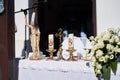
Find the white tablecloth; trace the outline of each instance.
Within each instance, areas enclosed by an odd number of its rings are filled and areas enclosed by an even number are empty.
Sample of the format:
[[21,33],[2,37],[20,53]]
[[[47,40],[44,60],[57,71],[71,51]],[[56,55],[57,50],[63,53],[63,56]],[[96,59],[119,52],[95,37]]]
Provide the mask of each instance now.
[[[20,60],[19,63],[19,77],[18,75],[19,79],[17,80],[97,80],[97,79],[94,73],[92,66],[89,64],[92,64],[88,61],[86,61],[80,60],[71,62],[67,61],[56,61],[50,60],[48,61],[44,59],[45,60],[31,61],[27,59],[23,60]],[[112,73],[111,76],[111,80],[120,80],[120,65],[119,63],[117,73],[115,77]]]

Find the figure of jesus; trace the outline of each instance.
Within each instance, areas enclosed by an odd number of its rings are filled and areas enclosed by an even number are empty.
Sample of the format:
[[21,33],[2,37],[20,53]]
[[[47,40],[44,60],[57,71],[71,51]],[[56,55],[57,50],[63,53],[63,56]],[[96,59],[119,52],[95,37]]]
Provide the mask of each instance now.
[[27,16],[25,16],[25,23],[26,27],[28,27],[29,28],[31,32],[29,33],[31,33],[30,36],[30,40],[33,53],[30,57],[29,59],[32,60],[40,60],[41,58],[40,54],[39,51],[40,53],[39,46],[40,36],[40,32],[39,28],[36,24],[35,25],[33,21],[30,25],[27,21]]

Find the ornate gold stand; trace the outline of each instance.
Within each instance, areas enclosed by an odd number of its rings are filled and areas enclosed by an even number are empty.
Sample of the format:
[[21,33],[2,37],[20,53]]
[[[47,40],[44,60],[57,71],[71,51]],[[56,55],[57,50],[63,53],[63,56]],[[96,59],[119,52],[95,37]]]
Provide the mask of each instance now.
[[62,52],[63,50],[61,46],[59,49],[60,54],[58,58],[59,59],[55,59],[58,61],[59,60],[65,60],[62,55]]
[[76,59],[74,59],[73,52],[77,51],[74,49],[67,49],[66,52],[67,50],[70,54],[70,56],[68,60],[66,61],[76,61]]
[[53,55],[53,53],[57,50],[55,49],[47,49],[46,51],[50,53],[50,57],[46,60],[54,60]]

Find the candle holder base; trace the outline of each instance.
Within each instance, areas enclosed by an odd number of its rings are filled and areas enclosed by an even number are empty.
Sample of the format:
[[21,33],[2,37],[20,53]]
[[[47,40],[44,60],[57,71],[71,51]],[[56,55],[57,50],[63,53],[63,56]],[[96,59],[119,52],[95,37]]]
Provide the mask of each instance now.
[[66,52],[67,50],[70,54],[70,57],[66,60],[69,61],[76,61],[78,60],[74,59],[73,52],[77,51],[74,49],[67,49]]
[[57,60],[56,58],[56,61],[63,60],[65,60],[62,55],[62,52],[63,50],[61,46],[59,49],[60,54],[58,58]]
[[91,58],[86,56],[85,57],[81,57],[82,60],[87,61],[91,61]]
[[49,59],[48,57],[47,60],[54,60],[53,55],[54,52],[56,52],[56,49],[47,49],[46,51],[50,53]]
[[58,58],[57,60],[56,58],[56,61],[63,60],[65,60],[62,55],[61,53]]

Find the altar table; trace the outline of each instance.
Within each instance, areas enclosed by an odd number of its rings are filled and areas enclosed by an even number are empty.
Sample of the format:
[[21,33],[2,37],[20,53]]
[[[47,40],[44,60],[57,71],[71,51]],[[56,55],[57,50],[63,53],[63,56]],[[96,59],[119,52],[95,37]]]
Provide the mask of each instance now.
[[[60,61],[48,60],[44,59],[44,60],[33,61],[26,59],[22,60],[20,60],[19,63],[19,71],[18,80],[97,80],[97,79],[94,73],[93,67],[91,66],[91,62],[89,61],[77,60],[79,61]],[[120,64],[119,62],[118,67],[117,73],[115,76],[112,72],[111,75],[111,80],[120,80]]]

